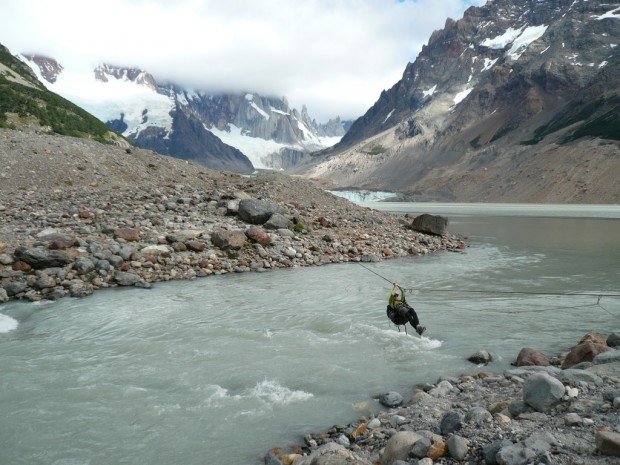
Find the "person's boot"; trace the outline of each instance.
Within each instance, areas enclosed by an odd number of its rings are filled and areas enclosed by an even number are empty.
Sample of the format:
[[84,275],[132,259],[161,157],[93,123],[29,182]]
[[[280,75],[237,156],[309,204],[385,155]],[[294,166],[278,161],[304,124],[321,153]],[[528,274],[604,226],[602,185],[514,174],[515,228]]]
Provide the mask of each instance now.
[[415,328],[418,335],[422,336],[426,328],[420,325],[419,325]]

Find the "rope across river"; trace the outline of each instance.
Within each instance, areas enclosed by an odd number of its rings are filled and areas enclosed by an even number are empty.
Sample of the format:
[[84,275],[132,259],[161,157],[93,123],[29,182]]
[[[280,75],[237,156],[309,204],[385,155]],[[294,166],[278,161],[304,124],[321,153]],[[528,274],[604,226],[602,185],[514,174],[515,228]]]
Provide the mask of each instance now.
[[[601,299],[605,297],[617,298],[620,297],[620,293],[607,291],[595,292],[571,292],[549,291],[508,291],[484,289],[449,289],[421,288],[417,289],[413,288],[403,288],[402,289],[409,292],[426,292],[449,293],[471,293],[491,295],[523,295],[546,296],[585,296],[597,298],[597,303],[591,306],[597,306],[613,316],[616,316],[600,305]],[[357,263],[368,271],[372,273],[391,284],[395,282],[378,273],[360,262]]]

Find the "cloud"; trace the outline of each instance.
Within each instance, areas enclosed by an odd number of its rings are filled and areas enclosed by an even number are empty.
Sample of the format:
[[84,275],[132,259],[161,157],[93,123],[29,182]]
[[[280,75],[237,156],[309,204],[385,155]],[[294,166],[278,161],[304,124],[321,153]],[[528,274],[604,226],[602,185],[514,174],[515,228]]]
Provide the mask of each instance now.
[[442,27],[447,17],[458,18],[472,1],[456,0],[259,0],[177,0],[57,0],[51,3],[43,0],[3,0],[0,41],[14,52],[37,52],[49,55],[70,66],[92,67],[100,62],[135,66],[145,69],[158,77],[194,87],[217,91],[255,91],[270,95],[285,96],[297,107],[307,102],[310,114],[321,120],[339,114],[346,118],[360,116],[376,101],[381,91],[392,86],[401,76],[407,62],[412,61],[433,31]]

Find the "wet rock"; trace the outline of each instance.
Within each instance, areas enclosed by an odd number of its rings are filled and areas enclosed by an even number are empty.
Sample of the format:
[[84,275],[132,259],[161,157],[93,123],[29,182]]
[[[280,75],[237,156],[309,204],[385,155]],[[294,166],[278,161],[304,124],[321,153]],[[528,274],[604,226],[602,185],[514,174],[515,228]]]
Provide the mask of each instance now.
[[114,281],[120,286],[132,286],[136,284],[140,279],[138,275],[128,272],[116,271],[114,274]]
[[91,284],[80,281],[72,283],[69,288],[69,294],[73,297],[81,298],[89,295],[93,293],[93,288]]
[[393,435],[386,444],[385,450],[381,461],[382,465],[392,465],[397,460],[401,460],[406,461],[413,446],[418,440],[423,438],[417,434],[410,431],[400,431]]
[[572,348],[562,364],[562,368],[569,368],[579,363],[586,361],[592,361],[599,354],[610,350],[612,349],[605,344],[600,344],[589,342],[583,342]]
[[423,214],[416,217],[413,221],[411,225],[412,229],[417,231],[431,234],[436,235],[442,235],[446,232],[448,224],[448,219],[444,217],[437,215]]
[[447,435],[461,429],[463,424],[463,415],[456,411],[451,411],[444,414],[441,420],[440,425],[440,430],[442,435]]
[[383,405],[389,408],[397,407],[403,403],[403,397],[397,392],[392,391],[382,395],[379,399],[379,402]]
[[468,441],[462,437],[458,435],[453,435],[448,438],[447,443],[448,450],[451,457],[458,461],[462,461],[467,455],[468,451]]
[[58,250],[48,250],[40,248],[31,248],[19,247],[15,250],[14,257],[18,260],[26,263],[34,269],[42,269],[54,267],[63,267],[72,261],[66,253]]
[[513,445],[511,441],[506,439],[502,439],[504,440],[499,440],[492,443],[484,447],[483,448],[483,454],[487,465],[495,465],[498,463],[496,459],[497,454],[500,449]]
[[132,228],[119,228],[114,231],[114,236],[118,239],[122,239],[129,242],[135,242],[140,240],[140,233],[138,229]]
[[550,366],[550,359],[546,355],[541,352],[534,349],[528,348],[522,348],[518,355],[516,360],[515,365],[520,367],[523,366]]
[[[606,344],[610,347],[620,347],[620,334],[615,333],[611,333],[606,340]],[[1,259],[0,262],[1,264]]]
[[597,431],[595,435],[596,448],[600,453],[604,455],[611,456],[620,457],[620,433],[608,431]]
[[230,249],[234,250],[238,250],[242,248],[246,241],[246,236],[244,232],[240,230],[228,230],[220,229],[213,232],[211,236],[211,240],[214,245],[219,248],[223,250]]
[[525,382],[523,388],[523,398],[524,402],[539,412],[545,412],[557,404],[561,402],[563,396],[565,391],[564,385],[558,380],[545,373],[537,373],[528,378]]
[[599,354],[592,360],[594,365],[596,365],[616,362],[620,362],[620,350],[610,350]]
[[490,353],[486,350],[482,349],[473,354],[469,357],[468,356],[468,361],[469,361],[476,364],[488,364],[491,360],[492,362],[492,357]]
[[3,288],[0,288],[0,303],[8,302],[9,298],[7,291]]
[[276,204],[270,201],[253,199],[248,199],[239,201],[238,214],[241,219],[247,223],[254,224],[264,224],[274,213],[278,213],[280,211],[280,207]]

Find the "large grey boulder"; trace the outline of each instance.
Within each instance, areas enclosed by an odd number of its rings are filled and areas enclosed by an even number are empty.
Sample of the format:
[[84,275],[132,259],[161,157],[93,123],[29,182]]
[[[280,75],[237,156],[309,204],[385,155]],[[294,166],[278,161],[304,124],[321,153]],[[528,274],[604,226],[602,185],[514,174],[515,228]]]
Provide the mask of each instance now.
[[423,437],[423,438],[417,441],[412,447],[410,451],[410,456],[417,458],[422,458],[427,457],[429,449],[432,443],[430,438]]
[[546,412],[561,401],[565,391],[564,385],[557,379],[545,373],[538,373],[531,376],[524,382],[523,391],[523,401],[535,410],[541,412]]
[[455,411],[451,411],[444,414],[441,420],[440,425],[440,430],[442,435],[447,435],[461,429],[463,424],[463,415]]
[[138,275],[131,273],[126,272],[116,271],[114,275],[114,281],[120,286],[132,286],[136,284],[140,279]]
[[284,229],[290,229],[293,223],[290,219],[279,213],[275,213],[263,224],[264,228],[273,230]]
[[603,384],[603,381],[601,377],[593,373],[589,372],[585,370],[571,368],[571,369],[562,370],[562,372],[558,375],[558,379],[563,383],[572,385],[579,381],[584,381],[598,386]]
[[214,231],[211,235],[211,240],[213,245],[223,250],[228,249],[237,250],[241,249],[244,245],[246,241],[246,235],[244,231],[238,230],[228,230],[221,229]]
[[93,294],[93,288],[91,284],[80,281],[76,281],[71,284],[69,288],[69,294],[73,297],[81,298]]
[[392,465],[395,461],[400,460],[407,461],[409,457],[409,453],[416,442],[423,438],[422,436],[410,431],[399,431],[390,438],[386,445],[381,462],[382,465]]
[[58,250],[49,250],[41,248],[32,248],[18,247],[14,253],[14,257],[18,260],[26,263],[35,269],[42,269],[54,267],[63,267],[71,262],[70,257],[65,252]]
[[15,281],[8,281],[4,282],[3,287],[9,297],[14,296],[21,293],[25,291],[27,287],[26,283],[22,281],[17,280]]
[[332,442],[319,447],[309,455],[303,458],[299,461],[294,463],[297,465],[340,465],[344,464],[351,465],[371,465],[370,462],[361,458],[341,445]]
[[276,203],[265,200],[251,199],[239,201],[238,216],[244,221],[251,224],[264,224],[274,213],[278,213],[280,211],[280,207]]
[[483,448],[483,454],[487,465],[497,465],[496,455],[502,448],[507,447],[512,445],[512,441],[506,439],[498,440],[484,447]]
[[486,350],[485,349],[481,349],[476,352],[469,357],[468,356],[468,361],[469,361],[475,364],[487,364],[492,361],[492,357],[490,353]]
[[620,362],[620,350],[613,350],[601,353],[595,356],[593,360],[594,365],[604,364],[609,363],[616,362]]
[[400,406],[403,402],[403,398],[398,392],[392,391],[382,395],[379,399],[379,402],[383,405],[390,408]]
[[413,221],[411,227],[415,230],[420,232],[427,233],[435,235],[442,235],[446,232],[448,224],[448,219],[442,216],[426,214],[423,214],[416,217]]
[[93,261],[91,259],[87,258],[81,258],[76,261],[73,266],[74,270],[81,274],[85,274],[90,272],[94,270],[95,269],[95,265]]
[[453,435],[448,438],[447,443],[448,450],[451,457],[458,461],[462,461],[466,456],[468,452],[468,441],[462,437],[458,435]]

